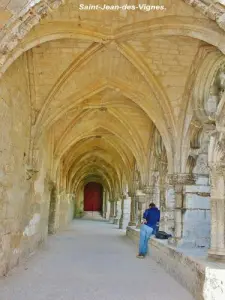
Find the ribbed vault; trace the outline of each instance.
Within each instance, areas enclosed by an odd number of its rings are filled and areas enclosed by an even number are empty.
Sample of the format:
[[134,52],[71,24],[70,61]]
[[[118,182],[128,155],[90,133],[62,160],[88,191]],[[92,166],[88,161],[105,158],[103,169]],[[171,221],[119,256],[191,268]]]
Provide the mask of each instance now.
[[106,189],[110,192],[110,196],[114,198],[121,194],[123,189],[123,179],[132,186],[133,173],[135,161],[141,173],[142,181],[147,171],[148,144],[149,134],[154,127],[152,122],[142,108],[123,95],[119,89],[106,88],[93,95],[86,99],[77,107],[76,111],[72,110],[67,112],[55,120],[51,125],[48,130],[55,133],[56,140],[55,144],[54,157],[56,157],[54,173],[61,166],[63,169],[63,175],[66,179],[66,185],[69,191],[76,193],[79,189],[81,183],[85,184],[87,178],[97,177]]
[[[79,10],[79,2],[67,0],[63,3],[50,0],[51,11],[46,10],[45,18],[37,21],[41,23],[29,30],[18,46],[15,42],[9,55],[6,50],[2,65],[2,74],[22,52],[28,72],[32,130],[32,140],[31,149],[39,149],[43,139],[51,139],[51,160],[50,177],[63,189],[75,194],[92,178],[96,178],[110,194],[110,198],[119,198],[127,184],[130,190],[149,185],[149,169],[158,164],[148,159],[153,148],[157,157],[162,157],[161,149],[164,149],[163,159],[170,174],[179,167],[181,137],[189,98],[185,93],[191,83],[192,66],[195,62],[200,48],[204,48],[211,37],[210,43],[224,51],[225,39],[220,29],[203,16],[197,13],[180,1],[176,1],[176,17],[173,5],[167,4],[167,12],[161,11],[158,16],[139,10],[135,14],[136,22],[132,20],[134,13],[125,11],[122,15],[121,11],[107,13],[103,11],[96,12]],[[37,9],[45,9],[41,0],[33,9],[32,13],[37,13]],[[184,59],[183,48],[187,49]],[[166,52],[169,47],[170,53]],[[183,13],[185,7],[187,11]],[[156,133],[157,127],[158,139]]]

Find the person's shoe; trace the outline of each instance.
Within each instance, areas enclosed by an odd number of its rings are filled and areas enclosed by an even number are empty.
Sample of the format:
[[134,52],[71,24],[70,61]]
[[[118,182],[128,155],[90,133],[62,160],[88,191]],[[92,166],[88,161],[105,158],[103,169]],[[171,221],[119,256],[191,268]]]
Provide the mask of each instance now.
[[135,257],[142,259],[144,259],[145,256],[142,254],[137,254],[137,256]]

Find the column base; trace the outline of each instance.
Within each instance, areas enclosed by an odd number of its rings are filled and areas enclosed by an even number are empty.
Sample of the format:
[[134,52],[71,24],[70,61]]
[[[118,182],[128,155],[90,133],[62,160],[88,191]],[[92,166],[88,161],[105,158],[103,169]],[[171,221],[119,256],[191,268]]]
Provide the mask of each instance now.
[[136,222],[134,222],[130,221],[128,224],[128,226],[135,226],[136,228]]
[[208,258],[214,260],[225,261],[225,250],[224,248],[222,249],[217,248],[215,249],[216,248],[212,248],[208,250]]
[[123,229],[123,217],[121,215],[121,218],[119,220],[119,229]]
[[114,217],[109,217],[109,223],[113,224],[114,222]]
[[118,225],[118,223],[119,219],[115,217],[113,223],[113,224]]

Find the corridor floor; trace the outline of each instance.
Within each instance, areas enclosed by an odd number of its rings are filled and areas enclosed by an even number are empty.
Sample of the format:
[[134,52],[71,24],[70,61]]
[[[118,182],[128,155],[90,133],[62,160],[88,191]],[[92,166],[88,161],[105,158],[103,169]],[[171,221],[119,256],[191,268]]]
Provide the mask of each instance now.
[[0,300],[7,300],[121,300],[192,300],[191,295],[163,270],[159,265],[149,258],[145,260],[140,260],[136,259],[136,249],[134,244],[119,230],[112,225],[105,222],[81,220],[75,220],[68,230],[49,238],[48,243],[44,248],[36,252],[27,262],[22,264],[17,268],[13,270],[9,276],[0,280]]

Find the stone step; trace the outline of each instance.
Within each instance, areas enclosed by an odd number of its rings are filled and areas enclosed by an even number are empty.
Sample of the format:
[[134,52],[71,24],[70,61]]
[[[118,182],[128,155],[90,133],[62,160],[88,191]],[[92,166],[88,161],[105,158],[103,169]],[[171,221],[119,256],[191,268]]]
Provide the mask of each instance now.
[[95,211],[85,211],[84,214],[83,219],[88,219],[103,220],[104,218],[102,216],[101,212]]

